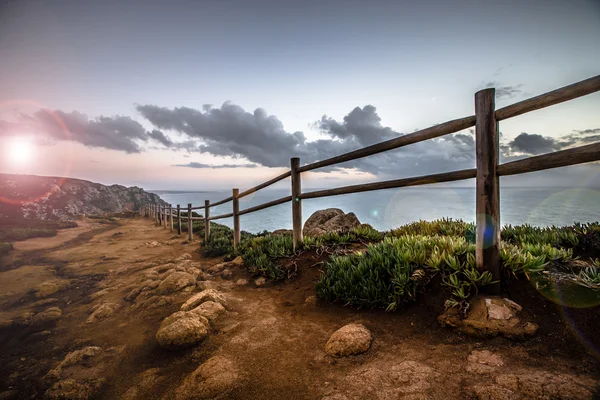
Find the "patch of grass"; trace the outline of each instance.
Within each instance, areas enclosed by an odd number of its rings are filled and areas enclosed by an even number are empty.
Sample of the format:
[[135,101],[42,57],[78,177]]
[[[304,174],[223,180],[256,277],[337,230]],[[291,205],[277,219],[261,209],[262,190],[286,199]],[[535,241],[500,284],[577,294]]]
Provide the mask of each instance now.
[[78,225],[73,221],[50,221],[46,220],[4,219],[0,221],[0,242],[11,242],[24,240],[39,237],[50,237],[55,236],[58,229],[63,229],[76,227]]
[[95,220],[100,220],[101,223],[105,222],[103,221],[111,222],[115,222],[117,221],[116,218],[112,217],[113,216],[94,215],[86,215],[86,219],[87,218]]
[[[368,245],[365,251],[343,256],[333,256],[324,266],[324,272],[316,284],[317,295],[323,299],[355,306],[380,307],[391,311],[408,302],[414,301],[418,292],[423,290],[435,275],[440,275],[444,286],[449,288],[451,295],[446,302],[446,307],[457,307],[464,311],[468,306],[467,299],[482,287],[493,283],[490,273],[477,271],[475,263],[474,224],[445,219],[431,222],[420,221],[390,231],[382,242]],[[559,228],[507,227],[501,251],[501,256],[505,277],[524,275],[530,279],[558,269],[568,271],[574,283],[600,291],[600,269],[595,260],[590,267],[576,273],[569,270],[569,262],[585,236],[591,244],[595,241],[588,239],[597,233],[598,223]]]
[[3,256],[9,253],[13,248],[12,244],[10,243],[4,242],[0,242],[0,256]]

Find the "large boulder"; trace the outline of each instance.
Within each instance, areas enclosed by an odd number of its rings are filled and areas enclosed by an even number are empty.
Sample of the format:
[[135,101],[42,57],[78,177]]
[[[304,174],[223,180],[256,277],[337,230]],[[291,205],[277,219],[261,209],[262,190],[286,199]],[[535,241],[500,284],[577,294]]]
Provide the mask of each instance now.
[[206,338],[208,334],[209,321],[199,313],[195,313],[192,311],[179,311],[166,318],[162,323],[156,335],[156,339],[161,347],[171,350],[176,350],[188,348],[200,342]]
[[354,213],[345,214],[342,210],[335,208],[331,208],[317,211],[311,215],[304,225],[303,232],[303,236],[319,236],[331,232],[344,232],[349,230],[354,227],[359,226],[360,222]]
[[105,384],[106,380],[102,378],[89,379],[83,382],[79,382],[74,379],[69,378],[57,382],[50,388],[46,391],[44,397],[49,400],[83,400],[91,398],[95,396]]
[[325,347],[325,351],[330,355],[336,357],[343,357],[363,353],[367,351],[370,347],[372,339],[371,333],[363,324],[348,324],[335,332],[328,341]]
[[98,304],[91,309],[91,314],[85,323],[92,323],[100,321],[108,318],[113,315],[114,312],[120,308],[120,304],[108,302],[105,302]]
[[215,356],[206,361],[187,377],[179,388],[177,388],[175,397],[177,400],[212,399],[218,399],[223,398],[237,386],[239,378],[236,366],[231,360],[222,356]]
[[501,336],[514,339],[522,339],[532,336],[537,332],[538,326],[534,323],[525,320],[521,315],[522,307],[509,299],[497,297],[483,297],[479,296],[470,300],[470,306],[466,317],[462,318],[461,314],[454,308],[449,308],[437,318],[442,326],[448,326],[456,328],[461,332],[476,337],[490,337]]

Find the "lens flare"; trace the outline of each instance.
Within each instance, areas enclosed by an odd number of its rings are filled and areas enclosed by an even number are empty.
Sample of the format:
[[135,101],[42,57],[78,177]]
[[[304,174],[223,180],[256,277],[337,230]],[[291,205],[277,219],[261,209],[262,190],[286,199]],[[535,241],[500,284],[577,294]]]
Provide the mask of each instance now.
[[26,166],[30,164],[33,158],[34,152],[34,146],[31,140],[27,137],[16,137],[9,141],[7,148],[7,157],[10,162],[15,165],[20,166]]

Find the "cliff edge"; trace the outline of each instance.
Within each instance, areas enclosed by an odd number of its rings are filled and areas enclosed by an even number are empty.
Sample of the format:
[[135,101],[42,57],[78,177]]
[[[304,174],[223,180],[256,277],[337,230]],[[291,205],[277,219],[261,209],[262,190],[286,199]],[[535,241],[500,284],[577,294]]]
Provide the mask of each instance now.
[[66,220],[73,219],[83,214],[97,215],[135,211],[147,204],[165,204],[157,194],[147,192],[138,187],[127,187],[119,185],[108,186],[79,179],[25,175],[0,174],[0,218],[14,218],[58,220]]

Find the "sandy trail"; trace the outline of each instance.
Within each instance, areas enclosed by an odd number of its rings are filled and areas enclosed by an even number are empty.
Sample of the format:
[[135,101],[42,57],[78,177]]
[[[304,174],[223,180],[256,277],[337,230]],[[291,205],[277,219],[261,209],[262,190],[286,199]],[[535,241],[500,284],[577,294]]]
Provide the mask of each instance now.
[[[55,326],[49,327],[43,335],[22,327],[0,322],[0,398],[41,398],[53,382],[43,377],[61,362],[67,353],[89,346],[98,346],[103,352],[101,357],[65,370],[63,378],[72,377],[86,383],[102,379],[102,387],[92,397],[110,399],[176,399],[186,378],[209,359],[227,360],[227,372],[217,374],[221,378],[219,390],[206,398],[249,399],[357,399],[574,398],[593,398],[600,368],[588,347],[578,342],[561,322],[559,311],[544,302],[545,311],[539,334],[529,342],[517,343],[502,339],[476,340],[440,327],[435,320],[438,309],[428,304],[415,305],[392,314],[379,311],[360,311],[336,305],[307,303],[306,299],[314,294],[313,280],[318,271],[309,255],[301,263],[300,275],[294,281],[256,288],[243,268],[235,268],[231,280],[206,273],[197,287],[188,287],[165,296],[149,297],[148,292],[131,301],[124,300],[146,278],[152,269],[161,268],[187,252],[192,256],[191,263],[206,271],[221,260],[200,257],[197,243],[190,243],[145,219],[120,219],[119,225],[77,241],[76,237],[94,230],[93,224],[85,227],[75,236],[63,234],[59,245],[40,241],[18,248],[26,255],[25,248],[43,251],[43,262],[0,273],[0,307],[4,321],[16,321],[26,313],[35,314],[51,306],[59,308],[62,313]],[[203,287],[216,289],[227,298],[229,312],[215,321],[207,339],[193,348],[175,352],[162,349],[156,342],[155,335],[163,319],[179,309],[182,303]],[[372,331],[374,339],[370,350],[363,355],[339,359],[328,356],[323,349],[333,331],[352,321],[362,323]],[[114,304],[117,310],[105,319],[87,324],[93,307],[104,303]],[[31,290],[48,281],[68,284],[69,286],[40,299]],[[487,350],[502,362],[483,364],[474,357]],[[251,281],[244,286],[233,283],[242,278]]]

